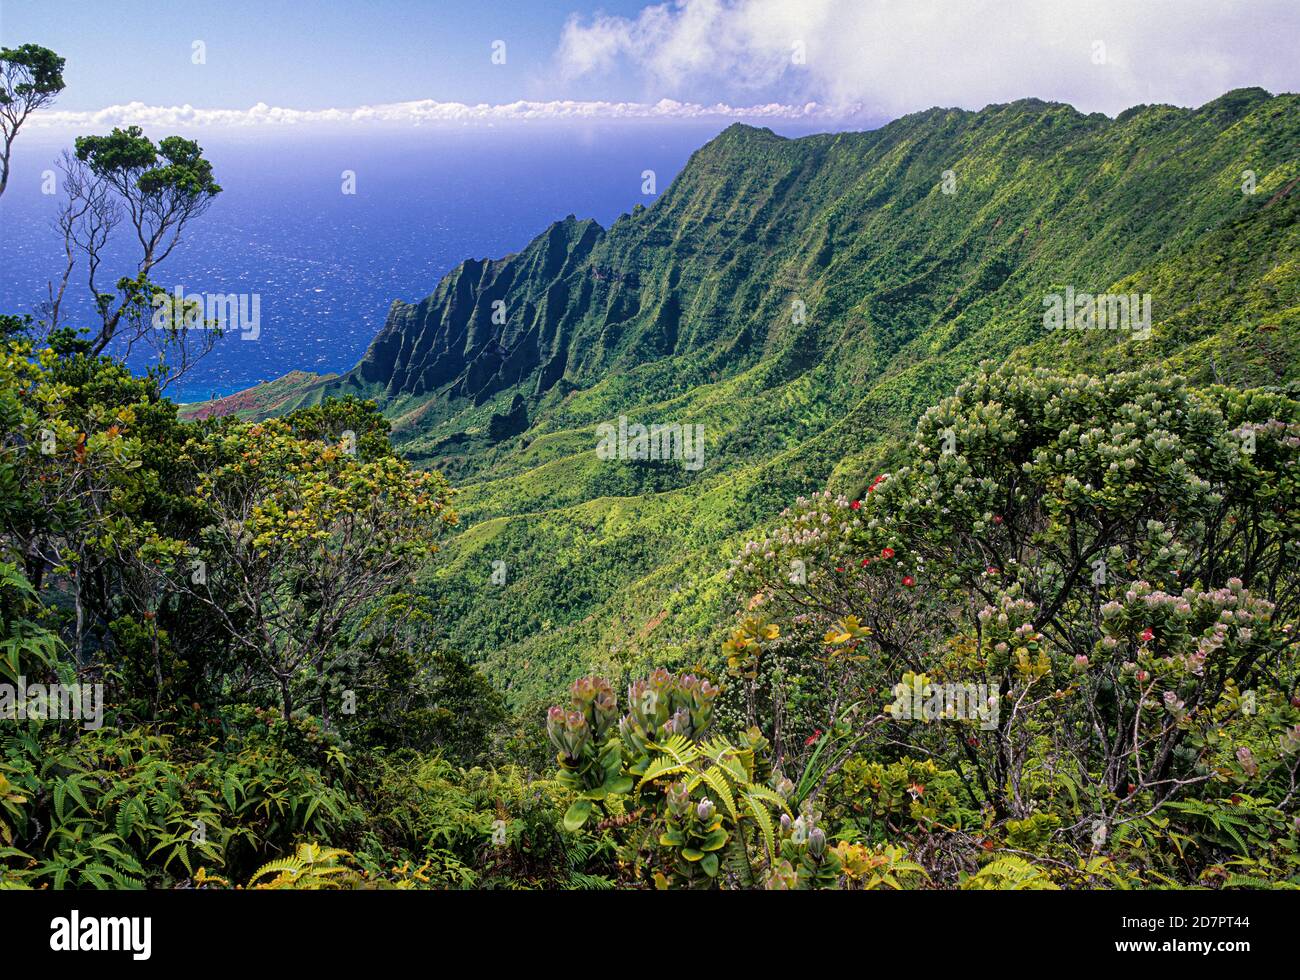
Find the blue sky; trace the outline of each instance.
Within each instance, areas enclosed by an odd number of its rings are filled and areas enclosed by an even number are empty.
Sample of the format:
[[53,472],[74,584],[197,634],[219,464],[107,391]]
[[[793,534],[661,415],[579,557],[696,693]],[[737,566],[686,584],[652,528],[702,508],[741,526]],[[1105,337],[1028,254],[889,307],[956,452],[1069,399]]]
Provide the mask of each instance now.
[[[321,108],[433,98],[466,102],[496,102],[553,97],[546,87],[567,16],[580,8],[571,0],[535,0],[529,3],[447,2],[436,0],[311,0],[295,3],[257,0],[5,0],[0,3],[0,40],[10,45],[33,39],[68,56],[68,90],[59,103],[65,109],[93,109],[124,102],[184,102],[208,108],[252,105],[260,101],[299,108]],[[601,3],[608,12],[635,15],[643,4],[628,0]],[[499,38],[507,42],[506,65],[491,65],[491,43]],[[206,42],[206,65],[192,65],[192,42]]]
[[[0,0],[0,43],[40,42],[68,57],[67,87],[51,119],[84,126],[88,113],[135,103],[148,106],[102,114],[97,122],[148,121],[201,125],[384,118],[394,122],[459,118],[446,104],[537,102],[525,115],[573,114],[555,102],[658,104],[660,115],[692,114],[721,103],[738,111],[759,105],[778,115],[877,121],[940,104],[971,108],[1027,96],[1071,102],[1085,111],[1117,112],[1141,101],[1199,105],[1234,87],[1257,84],[1276,92],[1300,89],[1300,3],[1290,0],[676,0],[650,5],[633,0],[536,0],[520,3],[396,0]],[[351,114],[356,108],[427,102],[423,109]],[[209,114],[208,110],[246,110],[260,103],[267,107],[253,116]],[[492,64],[492,43],[505,41],[506,64]],[[614,115],[637,111],[598,105],[582,112]],[[194,106],[189,115],[160,114],[160,107]],[[205,64],[193,64],[193,42],[205,45]]]

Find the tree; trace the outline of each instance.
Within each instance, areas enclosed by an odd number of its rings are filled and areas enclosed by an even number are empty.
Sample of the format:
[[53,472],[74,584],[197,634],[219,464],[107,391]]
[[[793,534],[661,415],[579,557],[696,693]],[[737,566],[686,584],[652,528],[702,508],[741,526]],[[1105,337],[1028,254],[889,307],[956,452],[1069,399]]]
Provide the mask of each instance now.
[[[294,711],[294,683],[313,684],[344,666],[335,656],[346,627],[367,609],[407,583],[421,561],[437,550],[438,532],[456,521],[446,481],[437,473],[413,471],[405,461],[388,454],[365,460],[351,453],[347,438],[334,443],[299,437],[288,421],[278,420],[220,428],[189,446],[188,459],[198,467],[197,497],[209,520],[197,552],[205,566],[201,583],[186,572],[180,587],[201,598],[234,643],[277,689],[285,718]],[[158,541],[158,554],[178,559],[189,555],[181,542]]]
[[0,48],[0,196],[4,193],[9,176],[12,145],[21,127],[31,113],[51,103],[65,86],[62,74],[65,60],[49,49],[33,44],[24,44],[15,49]]
[[[174,135],[155,144],[136,126],[115,129],[108,135],[78,137],[73,153],[64,153],[62,166],[67,197],[57,220],[64,237],[65,267],[59,282],[50,284],[46,323],[50,332],[60,329],[62,305],[71,276],[80,256],[87,262],[86,281],[100,323],[87,341],[90,354],[103,354],[112,344],[123,359],[141,342],[157,350],[160,362],[170,357],[162,384],[180,377],[195,361],[209,351],[219,334],[212,329],[195,329],[202,313],[184,304],[168,304],[170,314],[163,329],[157,329],[154,298],[165,291],[150,280],[150,273],[174,251],[189,224],[206,211],[222,188],[215,182],[212,166],[197,143]],[[101,268],[110,238],[124,220],[140,246],[133,275],[117,278],[114,292],[106,291]]]
[[138,408],[145,410],[147,403],[135,404],[132,399],[104,398],[104,390],[117,380],[135,381],[117,364],[100,365],[106,373],[95,375],[93,383],[74,385],[63,372],[70,364],[49,348],[35,352],[27,339],[8,340],[0,348],[0,485],[4,502],[0,509],[0,542],[22,559],[26,576],[38,590],[44,587],[47,573],[67,576],[75,625],[69,647],[79,657],[84,632],[92,615],[85,601],[88,569],[102,560],[99,547],[131,471],[138,467],[139,442],[131,436]]

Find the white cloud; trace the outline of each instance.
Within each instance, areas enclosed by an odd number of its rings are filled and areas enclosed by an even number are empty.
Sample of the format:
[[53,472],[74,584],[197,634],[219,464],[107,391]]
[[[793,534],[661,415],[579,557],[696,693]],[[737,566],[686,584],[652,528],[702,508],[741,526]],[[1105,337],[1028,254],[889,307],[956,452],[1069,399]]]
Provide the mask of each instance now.
[[[556,57],[560,83],[599,90],[637,78],[652,96],[644,101],[522,101],[503,104],[470,104],[429,100],[313,110],[257,105],[244,109],[205,109],[132,103],[83,112],[55,110],[33,115],[30,126],[92,128],[132,124],[179,128],[365,124],[384,125],[490,124],[529,120],[589,120],[721,119],[874,122],[937,105],[971,108],[1033,96],[1112,114],[1143,101],[1197,106],[1236,86],[1258,85],[1275,92],[1300,90],[1300,61],[1294,48],[1300,33],[1300,3],[1295,0],[674,0],[645,7],[636,17],[574,15],[565,23]],[[1105,63],[1094,63],[1095,43],[1105,45]],[[800,65],[792,56],[797,42],[806,56]]]
[[300,110],[259,103],[247,109],[202,109],[191,106],[152,106],[138,101],[91,111],[50,110],[34,114],[28,122],[32,127],[96,129],[130,125],[184,128],[210,127],[377,124],[416,125],[496,123],[533,120],[671,120],[696,119],[795,120],[828,118],[833,114],[815,102],[796,105],[773,103],[734,106],[722,103],[704,104],[665,99],[652,103],[593,101],[520,101],[504,104],[468,104],[428,100],[363,106],[347,109]]
[[[1237,86],[1259,85],[1276,92],[1300,89],[1300,61],[1294,48],[1300,32],[1300,5],[1293,0],[678,0],[644,8],[637,17],[569,18],[556,54],[561,76],[572,79],[631,69],[651,90],[673,94],[707,89],[729,99],[746,92],[777,90],[791,101],[813,100],[834,107],[864,107],[871,115],[896,115],[937,105],[972,108],[1029,96],[1069,102],[1083,110],[1114,113],[1142,101],[1198,106]],[[798,65],[792,56],[796,41],[806,49],[806,64]],[[1105,62],[1094,63],[1094,42],[1104,44]]]

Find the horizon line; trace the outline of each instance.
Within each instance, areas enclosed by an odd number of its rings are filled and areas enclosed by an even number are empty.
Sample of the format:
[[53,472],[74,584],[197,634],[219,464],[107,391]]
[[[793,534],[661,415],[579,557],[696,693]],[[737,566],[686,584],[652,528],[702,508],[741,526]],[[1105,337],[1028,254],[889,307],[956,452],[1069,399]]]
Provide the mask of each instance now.
[[862,121],[867,115],[859,104],[836,107],[811,101],[800,104],[774,102],[740,106],[719,102],[706,104],[664,98],[654,102],[590,100],[519,100],[507,103],[468,103],[428,99],[364,105],[352,108],[296,109],[259,102],[246,109],[222,108],[197,108],[189,104],[162,106],[133,101],[93,110],[47,110],[33,114],[28,122],[33,128],[52,129],[108,125],[155,125],[242,128],[273,126],[359,125],[422,125],[544,121],[693,121],[748,119],[782,121]]
[[[533,122],[575,122],[750,121],[839,123],[873,128],[910,115],[937,110],[974,112],[1019,101],[1037,101],[1068,106],[1083,115],[1093,115],[1065,101],[1026,95],[1010,102],[989,103],[977,110],[962,106],[927,106],[896,115],[870,112],[862,103],[835,105],[811,101],[800,104],[772,102],[738,106],[722,102],[708,104],[664,98],[651,102],[597,100],[518,100],[506,103],[469,103],[428,99],[361,105],[353,108],[297,109],[259,102],[245,109],[192,107],[189,103],[167,106],[134,101],[91,110],[50,109],[32,114],[27,123],[35,129],[48,131],[99,126],[160,126],[241,129],[302,126],[403,125],[416,127],[455,124],[464,125]],[[1161,102],[1137,103],[1113,114],[1099,113],[1113,119],[1135,108],[1161,106],[1197,110],[1234,92],[1258,89],[1273,98],[1296,93],[1270,92],[1260,86],[1238,86],[1198,106]]]

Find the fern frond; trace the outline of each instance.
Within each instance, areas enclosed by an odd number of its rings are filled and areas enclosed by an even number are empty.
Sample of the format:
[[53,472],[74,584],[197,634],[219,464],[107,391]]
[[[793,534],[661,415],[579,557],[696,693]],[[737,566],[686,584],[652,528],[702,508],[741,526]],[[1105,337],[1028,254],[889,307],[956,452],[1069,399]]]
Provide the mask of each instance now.
[[299,876],[306,868],[306,864],[295,856],[272,860],[261,866],[250,878],[248,884],[250,888],[257,887],[257,882],[263,877],[274,874],[278,876],[285,874],[295,877]]
[[751,792],[744,795],[746,813],[751,816],[761,831],[766,852],[769,862],[773,860],[776,853],[774,824],[761,798],[757,797]]
[[787,800],[773,789],[761,784],[751,784],[746,787],[747,795],[766,801],[785,812],[790,813]]
[[690,771],[690,765],[676,762],[672,757],[662,756],[652,762],[636,786],[638,791],[647,783],[659,778],[681,772]]
[[732,820],[736,821],[738,817],[733,795],[725,774],[723,770],[715,766],[711,769],[699,772],[689,785],[689,788],[693,790],[700,781],[705,782],[722,802]]

